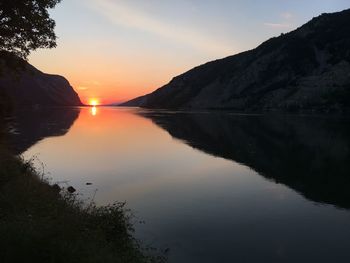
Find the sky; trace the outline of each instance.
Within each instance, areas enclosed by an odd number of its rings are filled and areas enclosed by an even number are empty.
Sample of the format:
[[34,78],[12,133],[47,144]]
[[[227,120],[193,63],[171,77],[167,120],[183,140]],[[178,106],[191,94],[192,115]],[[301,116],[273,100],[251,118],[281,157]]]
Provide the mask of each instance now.
[[65,76],[80,96],[84,103],[88,103],[92,99],[98,100],[99,104],[106,104],[125,101],[151,92],[167,83],[174,77],[196,66],[212,60],[221,58],[254,48],[269,38],[288,32],[302,25],[310,19],[323,13],[339,11],[350,8],[350,0],[178,0],[174,1],[164,0],[64,0],[49,13],[56,22],[57,48],[49,50],[40,50],[33,52],[28,61],[43,72]]

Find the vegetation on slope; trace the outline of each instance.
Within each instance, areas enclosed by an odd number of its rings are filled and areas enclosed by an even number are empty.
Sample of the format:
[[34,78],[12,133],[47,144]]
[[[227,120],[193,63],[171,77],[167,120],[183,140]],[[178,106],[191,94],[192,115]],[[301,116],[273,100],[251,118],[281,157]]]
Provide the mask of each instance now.
[[349,30],[350,16],[350,8],[341,12],[320,15],[292,32],[268,40],[255,49],[222,59],[216,60],[194,68],[187,72],[174,78],[167,84],[148,95],[143,96],[122,104],[124,106],[138,106],[147,108],[170,109],[218,109],[251,112],[280,111],[289,112],[325,112],[348,113],[350,109],[348,100],[350,84],[350,54],[349,50],[350,40]]

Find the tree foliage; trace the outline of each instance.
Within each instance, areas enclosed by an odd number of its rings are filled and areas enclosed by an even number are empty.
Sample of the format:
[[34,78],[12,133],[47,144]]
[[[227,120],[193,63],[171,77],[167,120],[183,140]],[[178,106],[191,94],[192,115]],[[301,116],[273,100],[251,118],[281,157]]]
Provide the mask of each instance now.
[[0,0],[0,50],[3,53],[11,53],[23,59],[27,58],[31,51],[41,48],[52,48],[56,46],[56,36],[54,31],[55,25],[55,21],[51,19],[48,10],[55,7],[62,0]]

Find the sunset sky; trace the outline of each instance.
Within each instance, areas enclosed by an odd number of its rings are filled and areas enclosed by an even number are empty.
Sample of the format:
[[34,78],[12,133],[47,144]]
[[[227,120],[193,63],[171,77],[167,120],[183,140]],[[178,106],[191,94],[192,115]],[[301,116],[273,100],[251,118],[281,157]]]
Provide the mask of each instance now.
[[38,50],[30,56],[29,62],[44,72],[63,75],[67,78],[86,104],[92,97],[102,103],[120,102],[148,93],[170,81],[175,76],[205,62],[251,49],[269,38],[294,29],[321,13],[339,11],[350,7],[349,0],[205,0],[180,0],[174,1],[156,0],[64,0],[51,13],[57,24],[58,46],[55,50]]

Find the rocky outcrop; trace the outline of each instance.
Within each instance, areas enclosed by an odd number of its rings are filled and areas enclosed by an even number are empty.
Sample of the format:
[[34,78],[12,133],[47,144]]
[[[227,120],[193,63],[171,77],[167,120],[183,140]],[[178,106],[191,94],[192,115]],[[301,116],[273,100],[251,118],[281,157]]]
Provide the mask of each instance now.
[[3,62],[0,74],[0,92],[3,103],[0,102],[0,104],[12,104],[14,107],[19,108],[31,106],[78,106],[82,105],[78,95],[66,79],[63,76],[46,74],[40,71],[26,62],[21,62],[25,64],[23,66],[14,70],[8,67],[4,67],[5,64]]
[[226,109],[242,111],[262,111],[269,110],[298,111],[302,110],[333,111],[339,112],[348,111],[350,107],[350,41],[350,9],[338,13],[324,14],[316,18],[294,31],[269,40],[253,50],[202,65],[174,78],[171,82],[152,93],[127,102],[122,106],[138,106],[148,108],[203,109]]

